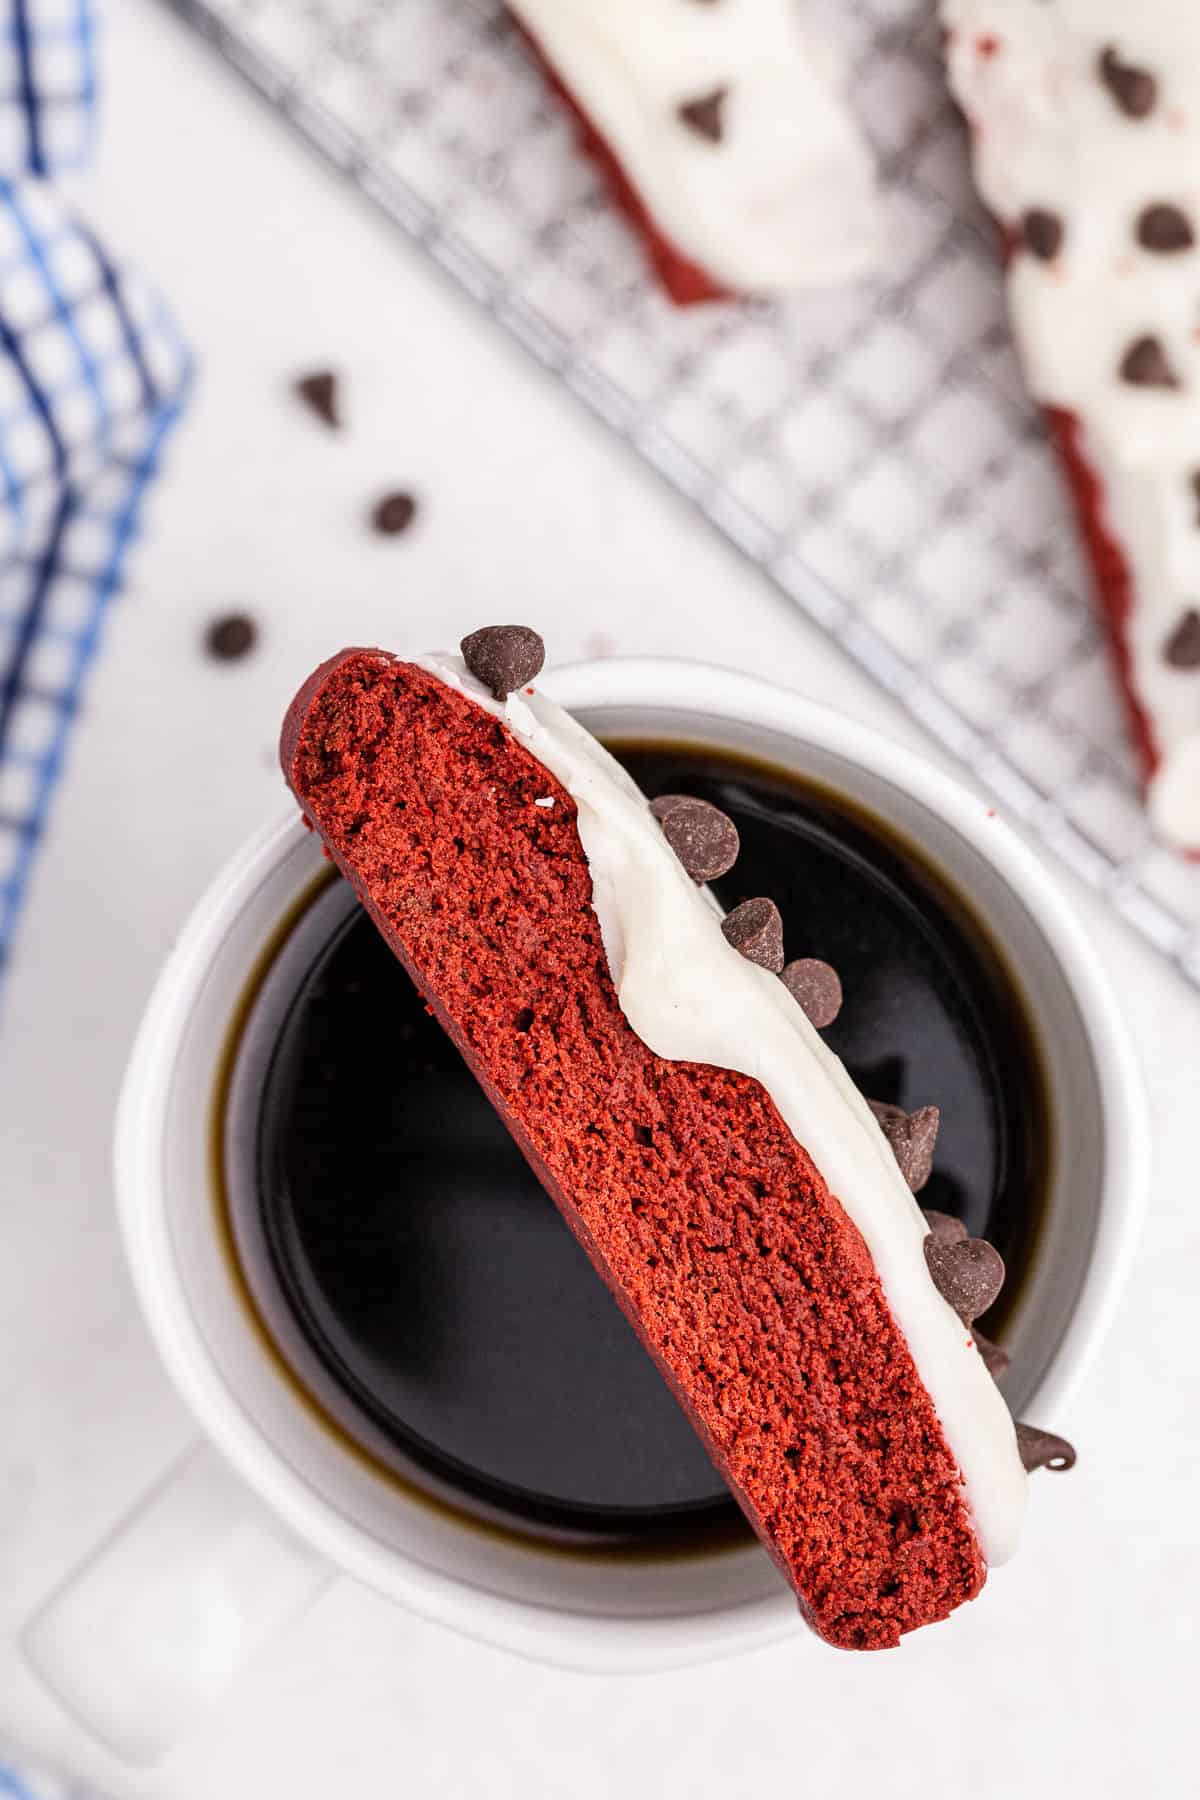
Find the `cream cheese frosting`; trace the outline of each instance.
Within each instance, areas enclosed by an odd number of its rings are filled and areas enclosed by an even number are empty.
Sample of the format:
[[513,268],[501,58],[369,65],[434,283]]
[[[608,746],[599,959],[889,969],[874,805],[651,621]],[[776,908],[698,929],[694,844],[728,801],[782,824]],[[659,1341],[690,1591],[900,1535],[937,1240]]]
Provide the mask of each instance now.
[[867,1244],[894,1320],[905,1338],[963,1478],[964,1493],[985,1559],[996,1566],[1015,1550],[1022,1521],[1027,1481],[1009,1412],[966,1329],[932,1282],[923,1253],[928,1226],[874,1117],[845,1070],[776,976],[739,955],[721,932],[714,896],[694,884],[668,845],[644,795],[618,763],[579,723],[537,689],[523,689],[498,703],[455,656],[428,655],[413,660],[504,722],[515,738],[572,796],[593,885],[593,900],[617,997],[631,1029],[658,1056],[732,1069],[758,1079]]
[[534,0],[507,1],[619,161],[662,235],[720,286],[735,292],[769,294],[858,275],[874,263],[880,233],[871,158],[847,113],[834,96],[824,45],[811,41],[791,0]]
[[1069,411],[1079,421],[1082,451],[1101,485],[1104,522],[1128,564],[1134,602],[1125,627],[1132,688],[1148,719],[1158,762],[1148,794],[1152,821],[1163,839],[1200,850],[1200,321],[1200,5],[1183,0],[941,0],[951,85],[972,127],[974,174],[985,203],[1020,243],[1007,272],[1011,315],[1029,386],[1040,402]]

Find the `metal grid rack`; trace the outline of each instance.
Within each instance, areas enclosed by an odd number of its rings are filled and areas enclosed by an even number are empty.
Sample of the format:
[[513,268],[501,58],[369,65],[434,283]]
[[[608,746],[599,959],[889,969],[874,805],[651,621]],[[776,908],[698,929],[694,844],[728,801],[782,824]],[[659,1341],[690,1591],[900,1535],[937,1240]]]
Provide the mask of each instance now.
[[787,303],[672,309],[648,275],[639,246],[574,143],[571,127],[496,0],[171,0],[251,85],[450,276],[814,620],[1191,980],[1200,986],[1200,870],[1151,842],[1063,488],[1017,369],[1006,325],[994,233],[971,196],[962,131],[943,82],[933,0],[807,0],[835,45],[882,174],[888,253],[882,279],[803,295]]

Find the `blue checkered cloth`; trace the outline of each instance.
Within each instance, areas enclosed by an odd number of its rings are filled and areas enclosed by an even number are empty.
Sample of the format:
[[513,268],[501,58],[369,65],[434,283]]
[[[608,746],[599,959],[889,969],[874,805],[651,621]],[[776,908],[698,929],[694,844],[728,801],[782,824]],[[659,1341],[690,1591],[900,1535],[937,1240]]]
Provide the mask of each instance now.
[[39,1765],[35,1765],[23,1755],[0,1745],[0,1800],[99,1800],[99,1796],[90,1788],[86,1789],[54,1774]]
[[91,143],[95,112],[95,47],[91,0],[0,0],[0,530],[0,975],[91,662],[166,438],[184,403],[191,375],[187,351],[161,301],[134,274],[114,267],[100,243],[64,203],[52,184],[55,172],[80,163]]

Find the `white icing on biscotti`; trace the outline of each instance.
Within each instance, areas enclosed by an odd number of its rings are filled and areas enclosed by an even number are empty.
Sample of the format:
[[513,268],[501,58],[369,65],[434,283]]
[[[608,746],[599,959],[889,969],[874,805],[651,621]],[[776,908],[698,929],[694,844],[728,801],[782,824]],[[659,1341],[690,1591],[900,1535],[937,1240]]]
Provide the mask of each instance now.
[[642,792],[609,753],[577,721],[538,690],[525,688],[498,703],[455,656],[414,657],[416,664],[505,722],[515,738],[568,790],[577,805],[578,827],[592,880],[593,901],[617,998],[632,1030],[657,1056],[733,1069],[757,1079],[867,1244],[893,1319],[905,1339],[963,1479],[964,1495],[983,1554],[990,1565],[1002,1563],[1016,1547],[1024,1511],[1027,1481],[1008,1408],[983,1363],[970,1333],[935,1287],[924,1259],[927,1226],[877,1122],[840,1061],[829,1049],[778,977],[741,956],[724,938],[714,897],[693,883],[670,847]]
[[1183,0],[941,0],[951,84],[971,126],[975,177],[984,201],[1013,236],[1008,282],[1012,318],[1030,388],[1041,402],[1070,411],[1080,423],[1080,448],[1100,483],[1104,521],[1128,565],[1134,603],[1125,626],[1132,687],[1149,723],[1158,762],[1150,788],[1151,821],[1166,840],[1200,850],[1200,616],[1200,538],[1200,22],[1200,3]]
[[829,79],[825,46],[813,42],[791,0],[507,0],[511,8],[620,163],[662,236],[723,288],[741,294],[774,294],[858,275],[874,263],[880,236],[872,161]]

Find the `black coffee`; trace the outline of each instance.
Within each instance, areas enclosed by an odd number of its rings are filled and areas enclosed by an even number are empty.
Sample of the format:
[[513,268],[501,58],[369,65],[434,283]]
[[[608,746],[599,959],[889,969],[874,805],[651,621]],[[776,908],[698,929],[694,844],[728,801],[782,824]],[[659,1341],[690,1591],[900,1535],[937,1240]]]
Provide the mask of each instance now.
[[[613,1545],[709,1539],[741,1520],[720,1479],[630,1328],[407,977],[347,892],[337,921],[295,988],[261,1085],[255,1153],[259,1207],[274,1274],[309,1345],[348,1403],[442,1494],[526,1531]],[[736,820],[743,848],[732,875],[716,887],[727,907],[753,895],[770,895],[783,913],[788,954],[824,957],[841,973],[846,1004],[826,1037],[869,1098],[942,1110],[936,1165],[921,1203],[957,1214],[1000,1249],[1010,1269],[1005,1297],[985,1326],[995,1335],[1020,1284],[1044,1191],[1044,1092],[1027,1021],[1011,979],[964,902],[880,823],[770,767],[673,745],[619,750],[647,794],[681,790],[712,800]]]

